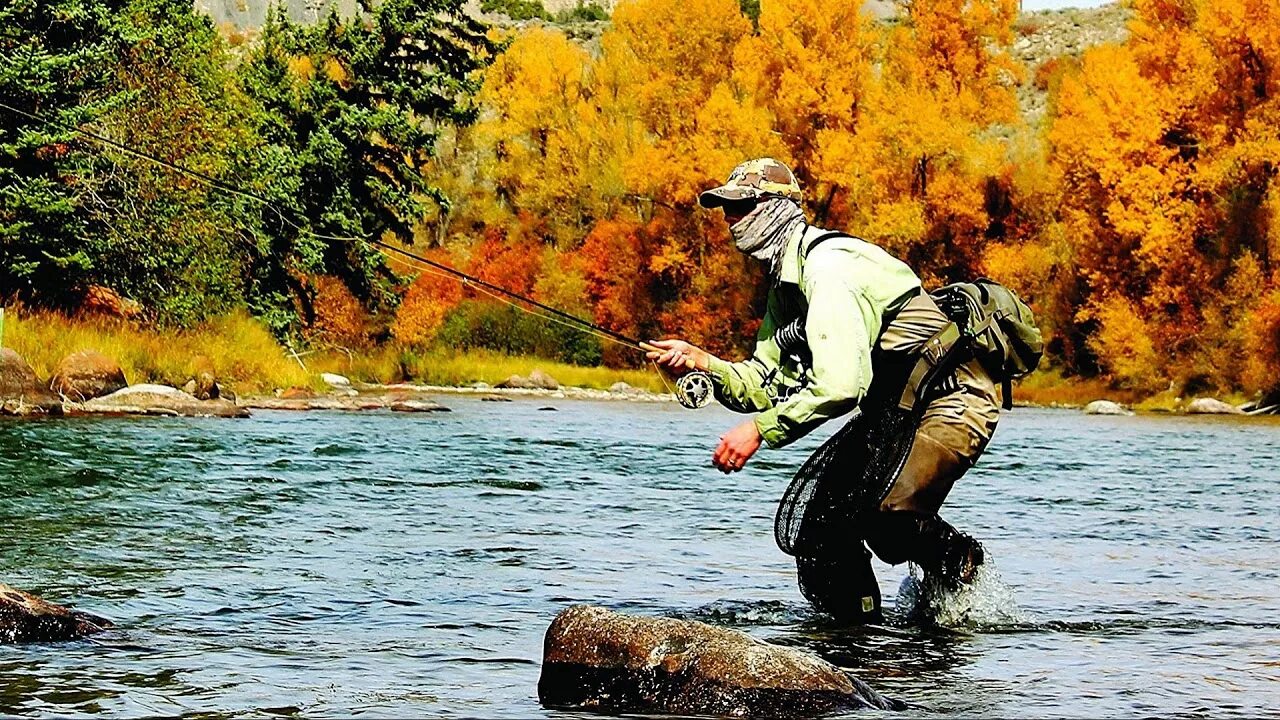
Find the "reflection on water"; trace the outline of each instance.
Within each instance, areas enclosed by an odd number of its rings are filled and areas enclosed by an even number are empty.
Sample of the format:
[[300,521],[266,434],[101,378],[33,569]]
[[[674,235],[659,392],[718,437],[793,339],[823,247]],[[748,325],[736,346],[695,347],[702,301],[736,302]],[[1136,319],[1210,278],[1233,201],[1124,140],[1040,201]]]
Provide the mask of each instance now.
[[[496,717],[564,716],[538,708],[535,693],[543,632],[554,614],[571,603],[592,602],[623,611],[674,615],[735,627],[771,641],[814,650],[926,715],[1255,715],[1280,705],[1280,574],[1275,561],[1280,425],[1256,420],[1085,417],[1074,413],[1020,410],[1006,417],[986,458],[955,490],[945,512],[951,522],[983,539],[1011,596],[984,591],[953,629],[908,621],[907,592],[881,628],[834,628],[809,610],[795,589],[792,565],[772,544],[773,504],[817,437],[785,451],[763,452],[748,472],[727,478],[708,467],[709,447],[734,418],[716,409],[693,413],[671,406],[556,401],[559,413],[538,412],[546,400],[497,404],[445,397],[455,413],[426,415],[263,412],[247,421],[136,419],[0,422],[0,580],[109,617],[119,628],[89,641],[53,646],[0,647],[0,715],[271,714]],[[908,570],[877,565],[885,598],[894,598]]]

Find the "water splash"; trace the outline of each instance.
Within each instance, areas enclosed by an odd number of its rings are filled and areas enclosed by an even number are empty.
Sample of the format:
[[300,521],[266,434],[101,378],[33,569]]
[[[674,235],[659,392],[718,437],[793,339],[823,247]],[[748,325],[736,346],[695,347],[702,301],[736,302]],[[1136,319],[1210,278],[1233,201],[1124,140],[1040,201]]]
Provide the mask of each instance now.
[[896,600],[896,608],[906,620],[956,630],[995,631],[1025,627],[1033,623],[1032,617],[1018,606],[1012,588],[1006,584],[989,556],[987,561],[978,567],[972,581],[957,588],[950,587],[938,578],[929,576],[913,563],[909,567],[909,573],[900,585]]

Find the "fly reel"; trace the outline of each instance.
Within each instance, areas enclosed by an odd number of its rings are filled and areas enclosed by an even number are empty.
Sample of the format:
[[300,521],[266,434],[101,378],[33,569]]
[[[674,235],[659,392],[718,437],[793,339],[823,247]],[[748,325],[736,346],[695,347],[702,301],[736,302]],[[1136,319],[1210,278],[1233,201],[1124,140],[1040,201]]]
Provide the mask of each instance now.
[[694,371],[686,374],[677,379],[675,397],[683,407],[690,409],[697,409],[707,406],[713,397],[713,388],[710,374],[703,371]]

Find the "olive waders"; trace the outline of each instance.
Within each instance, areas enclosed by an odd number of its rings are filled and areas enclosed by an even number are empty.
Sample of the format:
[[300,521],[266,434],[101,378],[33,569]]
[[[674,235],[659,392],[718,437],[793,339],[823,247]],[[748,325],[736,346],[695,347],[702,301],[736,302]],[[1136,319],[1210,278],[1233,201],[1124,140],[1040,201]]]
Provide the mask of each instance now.
[[[971,359],[958,365],[949,390],[927,403],[902,468],[877,506],[827,521],[822,533],[828,540],[797,554],[798,579],[803,595],[819,610],[847,622],[878,622],[881,618],[881,596],[871,564],[871,552],[889,565],[912,561],[929,573],[954,583],[966,580],[983,560],[982,546],[972,537],[958,531],[938,516],[938,511],[956,481],[976,462],[988,443],[998,422],[1000,399],[995,383],[978,361]],[[874,407],[877,396],[898,395],[907,382],[907,375],[923,347],[951,321],[923,291],[901,308],[882,332],[873,355],[874,377],[864,405]]]

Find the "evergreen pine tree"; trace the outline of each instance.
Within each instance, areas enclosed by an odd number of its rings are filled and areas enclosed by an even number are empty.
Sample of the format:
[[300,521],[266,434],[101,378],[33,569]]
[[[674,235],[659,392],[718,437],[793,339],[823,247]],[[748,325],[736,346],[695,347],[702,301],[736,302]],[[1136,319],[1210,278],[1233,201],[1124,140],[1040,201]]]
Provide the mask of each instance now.
[[[101,161],[72,131],[46,124],[0,107],[0,296],[13,296],[50,304],[64,304],[75,299],[95,261],[85,247],[85,238],[96,231],[82,209],[92,196],[84,180]],[[77,128],[98,116],[113,103],[114,94],[106,91],[114,56],[116,14],[124,3],[116,0],[8,0],[0,6],[0,101],[18,110]]]

